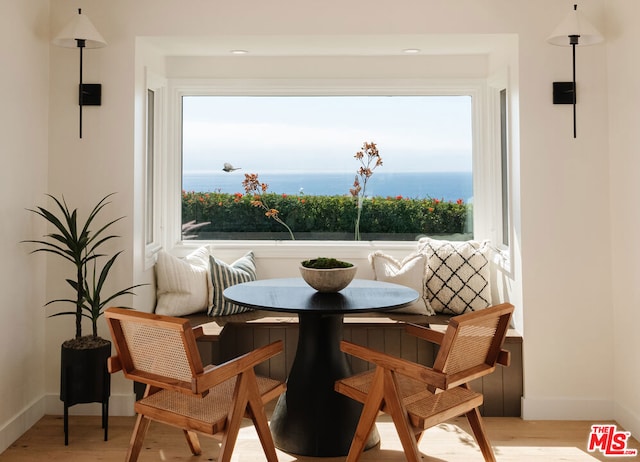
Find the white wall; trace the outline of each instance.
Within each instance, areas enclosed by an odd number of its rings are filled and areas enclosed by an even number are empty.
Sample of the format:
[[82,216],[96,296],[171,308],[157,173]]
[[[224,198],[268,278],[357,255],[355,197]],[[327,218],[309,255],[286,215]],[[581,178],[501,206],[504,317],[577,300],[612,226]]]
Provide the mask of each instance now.
[[[640,366],[640,337],[637,331],[640,324],[640,245],[637,238],[640,234],[640,214],[635,204],[640,195],[640,154],[638,148],[640,141],[640,112],[637,105],[627,103],[640,101],[640,90],[636,84],[640,79],[640,68],[637,57],[640,46],[640,39],[635,32],[640,15],[640,4],[632,0],[613,0],[607,16],[607,41],[610,144],[610,161],[612,244],[613,268],[611,275],[613,288],[614,346],[610,356],[615,365],[614,374],[611,379],[615,387],[614,401],[616,419],[637,436],[640,432]],[[594,365],[594,374],[599,373],[599,365]]]
[[[133,244],[135,237],[133,204],[135,187],[134,176],[134,75],[133,70],[134,40],[121,30],[123,23],[116,4],[106,5],[101,9],[91,6],[99,2],[85,2],[81,8],[108,42],[107,48],[87,49],[83,53],[84,83],[102,83],[102,106],[84,106],[83,117],[83,139],[78,137],[78,107],[77,100],[79,53],[77,49],[51,46],[50,93],[49,192],[56,196],[64,195],[71,208],[77,207],[82,218],[107,194],[115,192],[110,204],[100,213],[103,221],[125,216],[110,230],[123,238],[111,241],[102,249],[107,252],[124,251],[111,273],[111,291],[142,282],[141,275],[134,275],[134,261]],[[46,387],[45,409],[47,413],[61,413],[63,406],[59,399],[59,345],[74,335],[72,318],[64,316],[48,320],[47,328]],[[118,374],[112,378],[112,398],[110,402],[110,414],[132,414],[133,392],[131,383]],[[56,259],[50,259],[47,276],[48,298],[59,298],[69,293],[61,274],[68,276],[72,268]],[[77,12],[77,3],[56,1],[51,4],[51,36],[56,35]],[[99,413],[100,403],[74,405],[69,413]],[[133,306],[133,297],[121,297],[117,303],[126,306]],[[98,333],[108,338],[107,329],[102,319]],[[88,334],[89,324],[85,322],[83,334]]]
[[[615,368],[611,361],[614,345],[623,350],[636,346],[614,336],[611,271],[609,210],[619,191],[610,196],[607,88],[606,45],[578,48],[578,139],[571,138],[571,115],[569,107],[551,105],[551,81],[570,79],[570,49],[550,46],[544,40],[572,5],[569,1],[546,0],[505,2],[501,0],[401,0],[394,2],[329,0],[319,7],[311,0],[187,2],[164,0],[111,1],[85,0],[83,9],[110,44],[107,48],[85,52],[85,81],[103,83],[103,106],[85,110],[85,139],[77,140],[77,108],[73,98],[77,83],[77,54],[72,50],[51,48],[51,96],[49,192],[64,194],[86,208],[107,192],[118,191],[113,210],[128,217],[119,230],[124,238],[117,248],[124,248],[131,261],[121,260],[116,284],[120,286],[150,279],[150,273],[143,270],[139,246],[142,241],[140,172],[142,123],[135,104],[142,101],[134,83],[140,82],[140,70],[135,67],[136,37],[168,35],[277,35],[390,34],[455,33],[518,33],[519,52],[517,98],[520,111],[515,141],[520,144],[513,168],[521,174],[516,179],[514,246],[520,251],[512,283],[515,291],[521,293],[525,327],[525,418],[611,418],[617,415],[629,413],[628,424],[638,423],[638,404],[630,390],[621,385],[614,387],[612,377],[638,381],[638,363],[630,361]],[[59,343],[70,336],[68,322],[47,321],[46,392],[53,403],[58,391]],[[599,28],[605,25],[605,3],[625,15],[631,7],[628,1],[583,0],[579,7]],[[51,4],[51,28],[57,30],[74,14],[77,5],[69,0],[58,0]],[[619,243],[615,256],[619,281],[634,267]],[[124,407],[131,392],[127,384],[116,381],[112,403],[121,397]],[[625,100],[622,89],[629,90],[633,81],[619,74],[617,100]],[[626,213],[637,226],[638,212],[630,209],[611,211],[616,220]],[[145,293],[128,302],[147,306],[152,295]],[[53,275],[49,279],[49,298],[61,289]],[[612,166],[613,184],[625,174],[624,167]],[[623,141],[620,155],[631,154],[634,140]],[[625,297],[616,295],[617,313],[625,314]],[[615,236],[631,229],[624,220],[614,227]],[[610,27],[624,26],[631,37],[633,27],[621,19]],[[618,68],[632,60],[622,54],[615,63]],[[612,121],[621,121],[626,114],[612,111]],[[39,195],[32,192],[26,203],[32,204]],[[33,97],[32,102],[37,107],[42,98]],[[21,10],[34,11],[35,7],[20,6]],[[22,54],[11,52],[19,63]],[[25,131],[33,125],[25,123],[20,128]],[[623,332],[625,320],[616,328]]]
[[[571,80],[571,49],[546,44],[545,39],[552,29],[545,27],[565,17],[568,2],[551,2],[546,9],[538,2],[527,17],[535,31],[532,36],[520,35],[520,112],[521,234],[518,241],[522,251],[522,277],[525,338],[524,350],[525,372],[525,397],[523,401],[523,415],[528,418],[554,418],[599,419],[613,415],[613,365],[609,359],[614,339],[611,306],[609,228],[608,141],[605,60],[605,45],[582,47],[577,50],[578,100],[578,138],[572,139],[571,107],[551,105],[551,82]],[[604,27],[603,2],[581,2],[580,8],[599,28]],[[594,244],[604,242],[602,252],[594,251]],[[598,364],[598,374],[593,374],[593,364]]]
[[45,381],[43,370],[45,359],[45,281],[45,257],[28,255],[29,246],[18,242],[24,239],[36,238],[45,233],[45,227],[24,209],[44,203],[47,186],[48,114],[48,20],[49,12],[47,0],[3,0],[0,18],[0,54],[3,64],[0,74],[0,151],[3,172],[0,184],[0,215],[2,219],[0,227],[0,292],[2,296],[0,307],[0,394],[0,453],[42,416]]

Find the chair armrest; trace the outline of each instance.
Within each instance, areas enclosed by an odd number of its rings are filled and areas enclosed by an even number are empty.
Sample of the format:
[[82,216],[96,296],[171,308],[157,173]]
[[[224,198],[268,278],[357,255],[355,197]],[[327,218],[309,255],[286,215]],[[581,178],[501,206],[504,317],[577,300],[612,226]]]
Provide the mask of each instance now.
[[108,372],[112,374],[122,370],[122,365],[118,356],[112,356],[107,359],[107,368]]
[[219,365],[205,367],[204,372],[193,377],[192,382],[192,392],[198,394],[203,393],[217,385],[229,379],[234,377],[283,351],[283,341],[279,340],[268,345],[259,348]]
[[509,366],[510,364],[511,356],[511,352],[503,349],[499,352],[497,362],[498,363],[504,366]]
[[341,341],[341,350],[346,353],[375,364],[386,369],[392,370],[402,375],[404,375],[441,389],[447,389],[448,385],[448,376],[425,366],[418,364],[399,358],[346,341]]
[[444,337],[444,333],[431,329],[427,327],[415,324],[407,324],[405,329],[407,333],[427,341],[440,345]]
[[201,325],[196,327],[192,328],[193,333],[195,338],[197,339],[203,336],[204,336],[204,330]]

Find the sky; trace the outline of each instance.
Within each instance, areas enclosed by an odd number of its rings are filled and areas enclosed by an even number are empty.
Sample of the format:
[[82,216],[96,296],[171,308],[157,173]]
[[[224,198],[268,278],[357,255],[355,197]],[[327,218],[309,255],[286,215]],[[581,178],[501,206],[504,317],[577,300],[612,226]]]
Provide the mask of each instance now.
[[471,97],[463,96],[185,96],[183,102],[183,171],[189,173],[221,170],[225,162],[252,172],[314,171],[319,172],[352,172],[360,165],[353,155],[361,149],[364,142],[376,142],[385,172],[455,172],[472,170],[471,154],[472,148]]

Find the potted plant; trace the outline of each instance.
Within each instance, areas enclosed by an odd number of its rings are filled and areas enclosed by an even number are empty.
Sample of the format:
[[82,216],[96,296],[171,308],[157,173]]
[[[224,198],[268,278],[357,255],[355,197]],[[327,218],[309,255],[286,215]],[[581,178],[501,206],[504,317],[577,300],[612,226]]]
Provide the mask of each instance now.
[[[61,381],[60,398],[64,402],[65,422],[65,444],[68,444],[68,407],[80,403],[103,402],[103,426],[105,430],[105,441],[107,437],[108,400],[110,393],[110,377],[106,368],[106,362],[111,353],[111,342],[98,336],[97,322],[107,304],[122,295],[133,294],[132,290],[140,285],[134,285],[105,296],[103,292],[110,271],[121,252],[117,252],[101,268],[99,260],[106,255],[99,252],[106,242],[119,237],[108,233],[109,228],[124,217],[113,220],[93,231],[94,220],[109,202],[108,199],[115,193],[111,193],[101,199],[89,214],[84,222],[80,224],[77,209],[70,210],[65,200],[48,195],[56,204],[52,211],[42,206],[28,210],[45,219],[55,230],[40,239],[22,241],[39,245],[31,253],[43,252],[57,255],[71,263],[74,270],[74,278],[64,279],[73,291],[73,298],[61,298],[48,301],[44,307],[58,303],[67,303],[73,306],[74,310],[55,313],[50,316],[73,316],[75,323],[75,337],[62,343],[61,352]],[[92,334],[84,336],[82,329],[82,318],[90,318],[92,325]]]
[[338,260],[334,258],[318,257],[319,258],[302,261],[299,269],[301,274],[306,283],[319,292],[337,292],[347,287],[355,276],[357,270],[357,266],[349,262]]

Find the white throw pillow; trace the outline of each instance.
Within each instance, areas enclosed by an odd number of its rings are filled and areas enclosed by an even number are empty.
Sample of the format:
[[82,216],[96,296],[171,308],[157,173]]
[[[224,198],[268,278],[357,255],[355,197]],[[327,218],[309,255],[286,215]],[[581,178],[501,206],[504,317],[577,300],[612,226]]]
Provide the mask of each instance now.
[[230,265],[210,255],[210,268],[213,291],[213,302],[211,307],[207,313],[211,316],[221,316],[235,314],[251,310],[250,308],[244,307],[230,302],[225,299],[222,292],[228,287],[244,282],[255,281],[257,276],[256,271],[255,260],[253,252],[249,252],[242,257],[231,264]]
[[174,256],[163,250],[159,252],[155,267],[157,291],[157,300],[155,312],[159,314],[173,316],[182,316],[207,311],[211,305],[212,295],[211,279],[209,273],[209,253],[207,247],[201,247],[182,259]]
[[414,253],[409,255],[400,261],[389,255],[378,251],[369,255],[369,262],[371,263],[375,279],[381,281],[394,283],[409,287],[417,291],[420,296],[414,303],[406,307],[389,311],[392,312],[397,312],[426,315],[431,315],[436,314],[427,303],[425,289],[426,291],[426,270],[427,256],[422,253]]
[[428,304],[435,312],[456,315],[471,311],[483,309],[491,305],[490,269],[488,256],[490,249],[487,241],[482,242],[472,241],[450,241],[421,238],[418,243],[418,251],[424,253],[427,257],[427,270],[426,295]]

